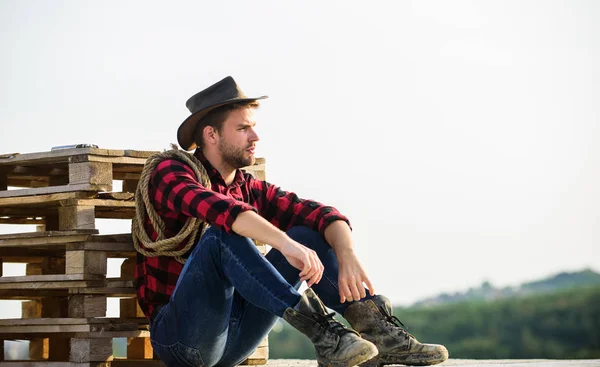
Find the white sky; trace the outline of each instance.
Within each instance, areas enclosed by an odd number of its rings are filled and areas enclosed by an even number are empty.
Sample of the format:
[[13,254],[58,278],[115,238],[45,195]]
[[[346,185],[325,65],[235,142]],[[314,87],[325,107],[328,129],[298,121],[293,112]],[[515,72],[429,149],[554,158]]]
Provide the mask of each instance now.
[[[189,115],[184,104],[188,97],[230,74],[248,95],[269,94],[258,114],[260,141],[257,155],[266,157],[268,181],[338,208],[353,222],[356,247],[379,293],[387,294],[395,303],[406,304],[443,291],[458,291],[490,279],[494,285],[512,285],[561,271],[590,267],[600,272],[600,148],[597,141],[600,136],[600,1],[342,1],[168,2],[148,1],[1,1],[0,6],[0,153],[46,151],[53,146],[78,143],[94,143],[103,148],[161,150],[176,140],[176,128]],[[101,232],[126,232],[130,223],[102,224]]]

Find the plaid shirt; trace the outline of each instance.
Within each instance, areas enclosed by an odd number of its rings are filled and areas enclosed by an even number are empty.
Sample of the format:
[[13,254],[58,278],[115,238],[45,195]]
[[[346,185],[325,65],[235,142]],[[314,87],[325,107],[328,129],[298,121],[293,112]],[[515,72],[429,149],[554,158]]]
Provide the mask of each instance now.
[[[210,224],[230,233],[234,233],[231,227],[237,216],[244,211],[253,210],[280,229],[285,231],[296,225],[303,225],[318,231],[323,234],[326,227],[333,221],[343,220],[349,223],[347,218],[339,213],[335,208],[310,200],[300,199],[295,193],[283,191],[278,187],[265,181],[255,179],[249,174],[237,170],[233,182],[228,187],[220,174],[197,149],[195,155],[202,163],[210,178],[212,190],[208,190],[199,184],[191,168],[177,159],[169,159],[160,163],[152,174],[150,182],[150,193],[155,209],[166,225],[164,233],[166,237],[172,237],[182,228],[188,217],[200,218]],[[150,318],[157,306],[168,303],[170,296],[174,290],[183,265],[171,257],[147,257],[138,253],[135,274],[136,291],[139,304],[146,317]],[[145,228],[152,241],[156,240],[157,235],[146,215]],[[184,242],[178,247],[183,248]]]

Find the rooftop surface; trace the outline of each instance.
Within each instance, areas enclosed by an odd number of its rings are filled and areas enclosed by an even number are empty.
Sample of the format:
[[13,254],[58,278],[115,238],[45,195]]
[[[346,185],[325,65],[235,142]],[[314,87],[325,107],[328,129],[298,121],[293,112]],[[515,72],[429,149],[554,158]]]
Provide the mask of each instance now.
[[[552,360],[536,359],[514,360],[481,360],[459,359],[450,359],[442,364],[436,365],[441,367],[448,366],[491,367],[505,366],[516,367],[530,367],[539,366],[562,367],[569,367],[580,366],[589,367],[596,366],[600,367],[600,359],[590,360]],[[313,367],[317,365],[316,360],[302,360],[280,359],[269,359],[267,366],[276,367]]]

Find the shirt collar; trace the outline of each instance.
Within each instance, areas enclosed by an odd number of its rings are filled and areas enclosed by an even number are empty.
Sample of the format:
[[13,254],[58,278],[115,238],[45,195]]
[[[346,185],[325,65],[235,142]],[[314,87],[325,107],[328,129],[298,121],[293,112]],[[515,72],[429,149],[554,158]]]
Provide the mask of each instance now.
[[[208,175],[212,182],[217,182],[225,186],[227,186],[222,176],[219,171],[215,168],[213,166],[203,154],[200,149],[195,149],[194,156],[202,163],[206,170]],[[243,173],[240,169],[236,169],[234,180],[230,186],[238,185],[245,181]]]

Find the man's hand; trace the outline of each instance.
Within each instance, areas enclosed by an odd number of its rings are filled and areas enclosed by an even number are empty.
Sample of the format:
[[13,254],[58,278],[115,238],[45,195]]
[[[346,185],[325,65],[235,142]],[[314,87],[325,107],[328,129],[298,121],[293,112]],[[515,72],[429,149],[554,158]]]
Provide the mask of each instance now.
[[232,229],[239,235],[252,238],[261,242],[270,244],[274,248],[280,251],[291,265],[300,271],[300,277],[301,281],[306,280],[309,287],[319,282],[322,278],[324,267],[317,255],[316,252],[298,243],[253,211],[246,211],[239,214],[232,225]]
[[288,237],[287,241],[282,244],[280,251],[286,259],[292,266],[301,271],[299,275],[301,281],[307,281],[308,288],[314,284],[319,283],[323,275],[324,267],[317,255],[315,251],[304,246]]
[[338,258],[339,268],[338,283],[340,295],[340,302],[343,303],[346,301],[358,301],[361,299],[366,297],[365,284],[371,296],[375,296],[375,291],[362,265],[356,256],[353,251],[349,250],[336,255]]
[[375,295],[375,291],[362,265],[356,256],[353,249],[353,243],[350,229],[346,222],[342,221],[333,221],[325,230],[324,234],[327,241],[335,251],[339,266],[338,284],[340,293],[340,302],[351,301],[358,301],[366,296],[365,286],[368,288],[371,295]]

